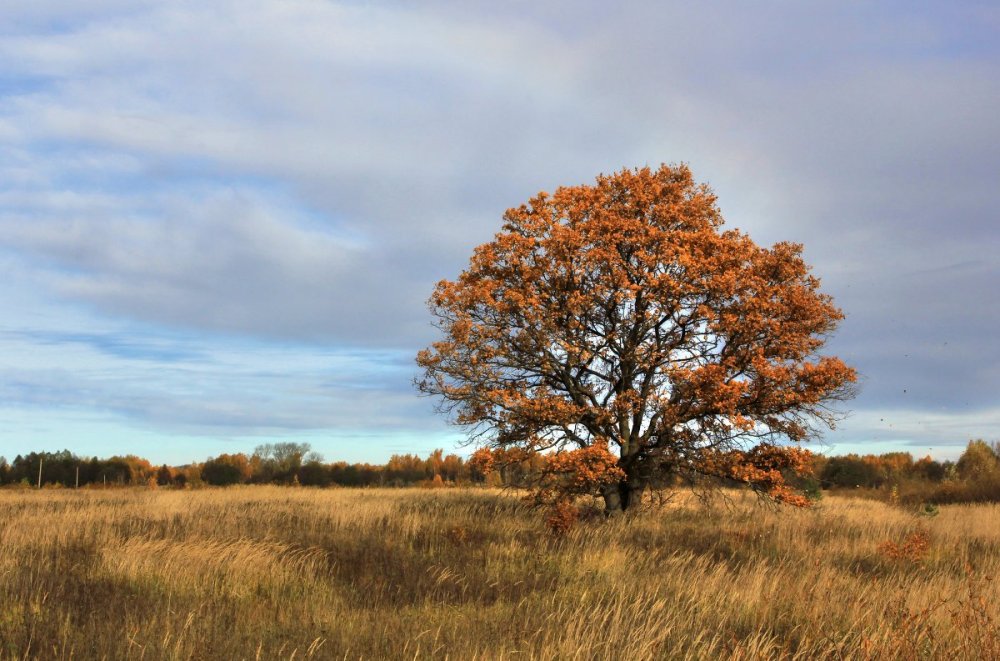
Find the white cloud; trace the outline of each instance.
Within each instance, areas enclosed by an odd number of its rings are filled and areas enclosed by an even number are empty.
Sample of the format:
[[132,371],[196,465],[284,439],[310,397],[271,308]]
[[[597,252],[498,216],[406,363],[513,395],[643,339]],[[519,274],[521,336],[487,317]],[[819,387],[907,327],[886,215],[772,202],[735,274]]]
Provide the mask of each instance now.
[[895,450],[908,451],[917,456],[931,455],[955,460],[971,439],[1000,440],[1000,407],[991,406],[971,410],[951,409],[939,407],[889,408],[857,411],[835,432],[827,435],[824,442],[827,453],[838,454],[853,452],[877,453]]
[[333,351],[316,349],[306,354],[299,349],[253,343],[148,335],[139,332],[85,333],[23,329],[0,331],[0,399],[5,407],[100,412],[141,428],[213,436],[239,436],[365,429],[375,433],[397,433],[401,430],[437,430],[440,426],[411,394],[409,364],[394,353],[381,351]]
[[[326,341],[340,337],[367,338],[367,343],[390,340],[395,331],[390,324],[393,304],[413,291],[404,284],[387,290],[378,270],[365,261],[371,256],[362,240],[336,233],[334,229],[251,191],[222,191],[201,199],[159,198],[157,217],[129,216],[130,207],[118,208],[99,198],[46,200],[45,215],[8,216],[0,226],[0,241],[40,265],[55,264],[59,267],[44,276],[50,288],[66,299],[80,301],[127,317],[150,320],[179,327],[193,326],[238,334]],[[381,303],[365,315],[358,315],[357,305],[366,298]],[[71,211],[82,204],[91,208],[78,217]]]

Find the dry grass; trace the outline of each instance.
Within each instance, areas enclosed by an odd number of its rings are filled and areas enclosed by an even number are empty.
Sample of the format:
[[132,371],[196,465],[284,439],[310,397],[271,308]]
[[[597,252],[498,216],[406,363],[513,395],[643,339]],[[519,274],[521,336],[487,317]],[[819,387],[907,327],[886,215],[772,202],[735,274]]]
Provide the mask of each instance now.
[[827,498],[815,511],[771,511],[748,501],[707,506],[684,496],[664,510],[645,512],[629,520],[585,522],[560,539],[548,534],[540,517],[509,496],[474,490],[317,490],[250,486],[228,490],[0,492],[0,658],[157,659],[326,658],[574,659],[833,658],[838,659],[999,658],[997,585],[990,579],[1000,568],[1000,508],[994,505],[944,506],[932,519],[872,501]]

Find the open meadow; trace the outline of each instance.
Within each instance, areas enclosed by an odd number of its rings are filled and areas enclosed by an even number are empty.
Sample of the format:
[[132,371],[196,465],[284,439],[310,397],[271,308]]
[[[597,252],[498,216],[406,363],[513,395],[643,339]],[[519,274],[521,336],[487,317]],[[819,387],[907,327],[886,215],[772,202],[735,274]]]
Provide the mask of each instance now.
[[993,505],[943,505],[934,517],[868,500],[826,497],[813,510],[772,510],[740,497],[707,505],[683,492],[667,506],[616,519],[584,521],[562,538],[549,533],[540,515],[510,495],[482,489],[311,489],[262,486],[196,490],[56,490],[0,492],[0,658],[83,659],[398,659],[402,658],[497,659],[1000,658],[997,574],[1000,569],[1000,507]]

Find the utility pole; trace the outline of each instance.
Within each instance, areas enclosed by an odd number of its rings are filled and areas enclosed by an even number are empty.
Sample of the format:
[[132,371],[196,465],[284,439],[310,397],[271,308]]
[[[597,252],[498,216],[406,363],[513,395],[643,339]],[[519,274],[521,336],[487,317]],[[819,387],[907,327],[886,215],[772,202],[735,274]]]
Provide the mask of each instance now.
[[76,468],[76,475],[75,488],[78,489],[79,487],[79,465],[77,465]]
[[37,485],[40,490],[42,483],[42,473],[43,459],[40,455],[39,460],[39,466],[38,481]]

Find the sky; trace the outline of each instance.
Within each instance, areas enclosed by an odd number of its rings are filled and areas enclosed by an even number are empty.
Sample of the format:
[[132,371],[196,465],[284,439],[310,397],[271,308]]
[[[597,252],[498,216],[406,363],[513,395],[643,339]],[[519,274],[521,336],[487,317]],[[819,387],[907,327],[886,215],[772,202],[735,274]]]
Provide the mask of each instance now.
[[716,191],[727,225],[746,230],[759,245],[794,240],[847,317],[826,349],[860,370],[862,384],[845,421],[817,448],[831,453],[903,451],[954,459],[970,438],[1000,439],[1000,10],[991,2],[552,2],[342,2],[315,0],[37,0],[0,4],[0,455],[67,448],[81,455],[139,454],[157,463],[183,463],[276,441],[308,442],[328,460],[383,461],[392,453],[460,450],[462,430],[449,427],[412,385],[415,352],[436,338],[425,303],[436,281],[457,276],[474,249],[500,229],[502,212],[535,194],[629,167],[684,162]]

